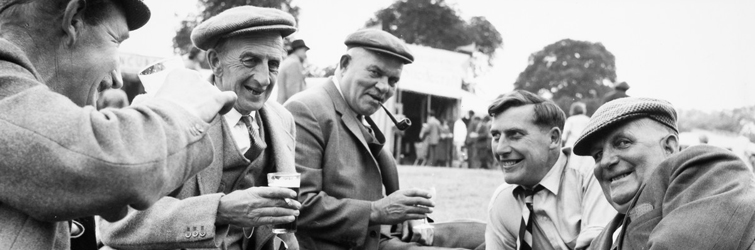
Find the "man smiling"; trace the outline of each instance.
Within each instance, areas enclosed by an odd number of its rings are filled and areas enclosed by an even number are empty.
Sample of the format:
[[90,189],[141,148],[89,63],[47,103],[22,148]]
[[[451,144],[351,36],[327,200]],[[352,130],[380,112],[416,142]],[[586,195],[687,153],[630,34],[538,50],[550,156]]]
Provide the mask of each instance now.
[[605,195],[619,214],[592,244],[589,249],[752,249],[755,238],[755,184],[752,173],[742,160],[727,150],[706,145],[694,146],[680,152],[675,110],[668,102],[656,99],[627,97],[606,103],[595,112],[583,133],[576,142],[574,152],[580,155],[592,155],[596,162],[594,173]]
[[569,148],[561,148],[561,135],[566,115],[557,105],[527,91],[518,90],[503,95],[496,99],[490,107],[488,112],[494,119],[491,126],[492,146],[495,158],[501,165],[506,183],[499,187],[493,195],[489,209],[489,219],[485,235],[487,249],[584,249],[615,214],[606,200],[601,194],[600,187],[591,172],[593,161],[588,158],[573,155]]

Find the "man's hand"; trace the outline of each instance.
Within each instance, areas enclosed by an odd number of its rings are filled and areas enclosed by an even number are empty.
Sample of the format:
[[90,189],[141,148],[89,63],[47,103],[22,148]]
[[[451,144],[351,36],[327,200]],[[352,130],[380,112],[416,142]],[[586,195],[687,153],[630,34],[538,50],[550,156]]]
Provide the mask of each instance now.
[[210,122],[218,113],[223,114],[229,111],[233,106],[237,97],[235,93],[227,91],[222,92],[210,83],[202,79],[201,75],[196,71],[183,68],[179,68],[171,71],[167,76],[165,82],[155,94],[155,98],[161,98],[169,100],[184,108],[190,113],[200,118],[206,122]]
[[435,203],[430,200],[431,196],[428,192],[415,189],[410,190],[399,190],[386,197],[377,201],[372,202],[371,207],[370,224],[383,224],[388,225],[401,223],[407,220],[424,219],[427,213],[431,213]]
[[286,188],[274,187],[254,187],[244,190],[238,190],[221,197],[216,219],[216,224],[229,224],[241,227],[255,227],[263,225],[269,225],[293,222],[295,218],[294,216],[298,216],[301,205],[296,199],[296,193],[292,190]]

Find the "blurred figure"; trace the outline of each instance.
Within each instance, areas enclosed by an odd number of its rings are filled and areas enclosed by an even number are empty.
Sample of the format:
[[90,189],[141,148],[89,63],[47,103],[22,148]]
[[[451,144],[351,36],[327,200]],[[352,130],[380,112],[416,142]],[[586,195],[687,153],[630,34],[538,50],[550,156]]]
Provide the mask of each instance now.
[[[128,37],[130,32],[144,26],[151,16],[148,7],[140,0],[96,1],[72,0],[29,0],[25,1],[0,1],[0,104],[0,200],[0,249],[70,249],[70,236],[80,236],[83,230],[72,229],[70,219],[96,215],[112,222],[126,216],[128,209],[146,210],[161,197],[176,189],[187,179],[206,168],[212,160],[214,151],[206,132],[221,109],[236,100],[233,93],[223,93],[208,85],[195,73],[184,69],[169,73],[160,92],[141,105],[119,109],[95,110],[98,92],[123,86],[118,65],[118,45]],[[96,248],[96,243],[90,241],[85,248]]]
[[490,144],[491,137],[490,136],[490,123],[491,119],[490,116],[485,116],[481,121],[477,123],[477,128],[474,133],[474,141],[473,150],[475,151],[470,168],[479,168],[488,169],[492,167],[493,159]]
[[441,124],[439,120],[435,117],[436,115],[434,111],[431,111],[427,119],[426,124],[423,124],[422,129],[420,133],[420,139],[423,141],[427,148],[427,162],[430,163],[425,165],[435,166],[437,163],[437,151],[438,145],[440,141],[441,131]]
[[465,142],[465,145],[467,153],[467,164],[470,169],[476,166],[475,161],[477,161],[478,153],[476,149],[476,145],[478,136],[479,136],[477,132],[479,128],[481,122],[481,118],[478,116],[473,116],[470,121],[467,129],[467,134]]
[[608,93],[603,97],[602,102],[604,104],[613,100],[621,98],[629,97],[626,93],[626,91],[631,87],[625,82],[621,82],[614,87],[614,90]]
[[699,143],[702,144],[708,144],[709,138],[708,140],[708,136],[704,134],[700,134],[698,138],[699,139]]
[[475,116],[475,112],[473,110],[469,110],[468,112],[468,116],[464,117],[461,118],[461,119],[464,123],[465,124],[465,128],[469,126],[469,124]]
[[153,208],[143,211],[132,211],[127,218],[116,222],[102,222],[100,229],[103,243],[110,247],[129,249],[165,249],[188,248],[221,249],[246,249],[251,245],[256,249],[279,250],[283,240],[290,248],[297,249],[298,245],[293,234],[272,234],[272,225],[294,222],[300,206],[296,192],[288,188],[268,187],[267,174],[274,172],[295,172],[294,153],[294,122],[291,114],[278,103],[268,101],[276,81],[276,69],[283,57],[283,38],[296,31],[294,17],[278,9],[242,6],[228,9],[202,22],[191,33],[192,42],[197,47],[207,51],[207,58],[214,76],[212,84],[218,89],[235,92],[239,97],[230,112],[214,120],[208,134],[215,148],[214,160],[208,168],[186,182],[169,196],[159,200]]
[[455,155],[454,159],[457,159],[459,162],[459,167],[461,168],[468,164],[466,164],[465,142],[467,134],[467,126],[461,118],[455,121],[453,129],[453,142],[455,150]]
[[453,145],[452,138],[453,136],[446,120],[441,120],[440,132],[440,139],[438,144],[435,149],[436,151],[434,155],[436,159],[436,166],[448,166],[449,162],[453,156],[452,149],[453,151]]
[[97,109],[112,108],[117,109],[127,107],[129,104],[128,98],[125,91],[118,89],[108,89],[99,93],[99,97],[97,100]]
[[285,103],[290,97],[299,92],[303,91],[306,87],[305,78],[306,70],[303,65],[307,57],[307,52],[310,48],[306,46],[303,40],[297,39],[292,42],[291,48],[288,52],[288,57],[281,63],[278,77],[279,81],[278,88],[278,96],[277,101],[281,104]]
[[696,145],[679,152],[679,142],[676,111],[669,102],[657,99],[628,97],[610,102],[602,106],[593,114],[587,127],[574,146],[575,154],[594,157],[595,162],[594,175],[603,190],[604,195],[619,213],[593,242],[589,249],[616,249],[752,249],[755,238],[755,184],[755,177],[745,163],[734,154],[724,149],[707,145]]
[[190,69],[198,71],[202,69],[202,61],[206,56],[205,51],[202,50],[196,47],[192,46],[192,47],[189,52],[182,57],[184,64],[184,66],[188,69]]
[[565,116],[562,110],[554,103],[527,91],[517,90],[498,97],[489,108],[489,113],[494,119],[491,129],[493,152],[502,169],[506,184],[501,185],[495,192],[489,206],[489,219],[485,235],[487,249],[585,249],[616,213],[604,197],[592,171],[594,162],[588,157],[584,157],[573,155],[570,148],[561,148],[561,130],[564,126]]
[[570,108],[570,117],[566,119],[564,127],[563,138],[564,143],[564,147],[572,147],[574,143],[588,123],[589,118],[586,114],[586,105],[581,102],[573,102]]

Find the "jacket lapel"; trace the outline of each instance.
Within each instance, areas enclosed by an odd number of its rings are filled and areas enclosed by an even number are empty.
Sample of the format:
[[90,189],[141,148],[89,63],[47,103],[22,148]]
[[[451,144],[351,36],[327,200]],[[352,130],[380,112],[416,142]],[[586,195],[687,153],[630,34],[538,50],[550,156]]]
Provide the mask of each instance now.
[[293,136],[286,131],[279,115],[274,113],[275,111],[271,110],[268,104],[265,104],[263,108],[259,110],[259,112],[265,131],[269,136],[270,140],[268,149],[272,150],[273,159],[272,159],[277,172],[295,172],[294,140]]
[[[359,126],[362,126],[360,122],[356,119],[357,114],[351,109],[345,101],[343,97],[335,86],[335,84],[331,79],[323,86],[333,102],[336,111],[339,115],[343,123],[353,136],[357,138],[364,151],[370,152],[370,149],[364,136]],[[376,159],[370,153],[373,162],[377,168],[378,165]]]

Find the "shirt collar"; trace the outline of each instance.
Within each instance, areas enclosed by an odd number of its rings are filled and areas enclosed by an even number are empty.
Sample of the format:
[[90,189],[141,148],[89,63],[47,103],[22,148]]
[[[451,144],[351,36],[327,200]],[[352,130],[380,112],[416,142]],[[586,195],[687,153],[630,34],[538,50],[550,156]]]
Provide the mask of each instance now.
[[331,76],[332,80],[336,87],[339,93],[345,101],[345,98],[342,92],[339,80],[336,76]]
[[553,193],[554,195],[558,195],[560,184],[562,174],[567,162],[567,156],[559,149],[559,157],[555,164],[543,178],[539,184],[545,188]]
[[[230,127],[232,127],[238,124],[241,119],[243,115],[238,111],[234,108],[233,108],[223,116],[226,121]],[[256,115],[256,111],[252,111],[249,115],[254,119],[255,115]]]

